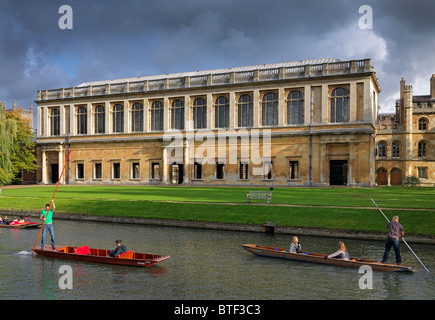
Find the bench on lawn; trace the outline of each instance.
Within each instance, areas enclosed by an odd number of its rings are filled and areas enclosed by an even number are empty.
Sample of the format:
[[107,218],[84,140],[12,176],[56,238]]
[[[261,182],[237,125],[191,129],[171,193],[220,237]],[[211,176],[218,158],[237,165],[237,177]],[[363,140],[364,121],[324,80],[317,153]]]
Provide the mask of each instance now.
[[246,203],[250,202],[252,200],[264,199],[267,200],[267,204],[269,204],[271,202],[272,196],[272,191],[251,191],[247,194],[246,195]]

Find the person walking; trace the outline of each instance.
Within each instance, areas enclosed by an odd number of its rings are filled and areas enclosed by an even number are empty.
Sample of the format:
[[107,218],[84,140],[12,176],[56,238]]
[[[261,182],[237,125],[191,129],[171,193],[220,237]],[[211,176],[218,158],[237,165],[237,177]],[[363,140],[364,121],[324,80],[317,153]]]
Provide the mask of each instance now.
[[404,229],[402,225],[398,222],[400,217],[394,216],[392,220],[386,226],[388,229],[387,239],[385,245],[385,251],[383,256],[382,263],[388,263],[389,257],[389,253],[392,246],[394,247],[395,254],[396,258],[396,263],[401,265],[400,244],[400,240],[404,235]]
[[41,243],[41,248],[43,251],[44,247],[45,241],[47,230],[49,231],[51,239],[51,244],[53,249],[55,249],[55,238],[53,224],[52,216],[53,212],[55,209],[55,205],[53,199],[52,201],[53,207],[53,211],[51,208],[49,211],[50,205],[46,204],[45,208],[46,209],[41,211],[40,221],[41,220],[45,220],[45,221],[42,232]]

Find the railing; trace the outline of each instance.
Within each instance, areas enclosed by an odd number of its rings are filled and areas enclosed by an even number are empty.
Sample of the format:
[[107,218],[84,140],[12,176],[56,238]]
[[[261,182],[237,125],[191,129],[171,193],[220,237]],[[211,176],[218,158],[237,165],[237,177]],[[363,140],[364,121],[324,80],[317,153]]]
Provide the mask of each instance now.
[[218,74],[211,74],[200,76],[194,76],[167,78],[152,80],[136,81],[120,83],[111,83],[100,85],[81,87],[77,87],[38,91],[37,96],[37,101],[82,97],[126,93],[135,93],[186,88],[231,84],[256,82],[319,76],[355,73],[368,72],[373,71],[369,58],[363,60],[356,60],[317,64],[312,64],[290,67],[284,67],[265,69],[258,69],[250,71],[229,72]]

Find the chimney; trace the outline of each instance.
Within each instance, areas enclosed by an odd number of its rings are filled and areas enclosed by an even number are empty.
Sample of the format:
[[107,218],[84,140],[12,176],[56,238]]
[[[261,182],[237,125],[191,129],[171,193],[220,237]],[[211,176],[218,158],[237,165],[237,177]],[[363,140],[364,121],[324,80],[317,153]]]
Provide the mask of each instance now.
[[432,74],[432,76],[430,80],[430,94],[432,99],[435,98],[435,74]]

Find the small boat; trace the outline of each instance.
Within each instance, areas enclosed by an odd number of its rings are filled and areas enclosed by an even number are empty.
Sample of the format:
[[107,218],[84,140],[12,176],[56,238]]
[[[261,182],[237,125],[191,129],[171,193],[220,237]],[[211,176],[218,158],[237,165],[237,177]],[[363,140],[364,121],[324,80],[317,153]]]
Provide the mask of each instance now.
[[27,222],[23,223],[19,223],[10,225],[11,224],[5,225],[7,224],[0,224],[0,228],[9,228],[16,229],[33,228],[40,227],[42,224],[31,222]]
[[327,254],[316,253],[312,252],[290,253],[288,250],[280,248],[250,244],[245,244],[241,246],[248,251],[256,255],[265,257],[278,258],[306,262],[353,268],[359,268],[364,265],[369,266],[374,270],[379,271],[400,272],[407,271],[411,271],[412,267],[402,265],[381,263],[373,260],[351,258],[350,260],[344,260],[333,258],[328,258]]
[[40,255],[53,258],[66,259],[91,262],[107,264],[111,264],[127,266],[148,267],[169,258],[169,256],[144,253],[138,253],[131,251],[126,252],[116,257],[109,257],[110,251],[105,249],[98,249],[90,248],[87,246],[78,247],[62,246],[55,246],[55,250],[50,247],[52,246],[43,248],[39,247],[35,247],[34,252]]

